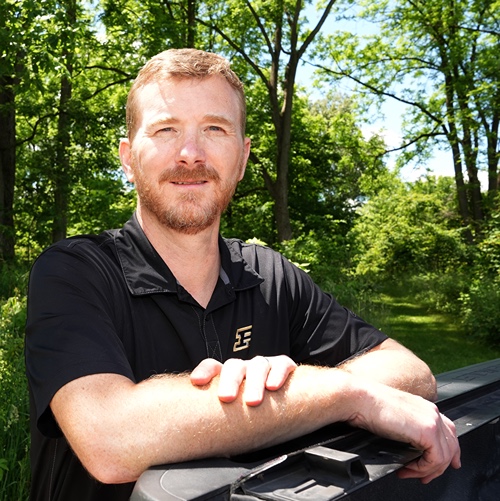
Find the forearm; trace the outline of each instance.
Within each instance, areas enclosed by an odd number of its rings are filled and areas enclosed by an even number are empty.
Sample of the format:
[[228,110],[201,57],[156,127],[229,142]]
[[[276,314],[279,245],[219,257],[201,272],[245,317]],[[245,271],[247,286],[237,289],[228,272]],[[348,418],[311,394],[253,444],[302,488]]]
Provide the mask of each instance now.
[[219,456],[228,456],[277,444],[312,431],[332,422],[345,421],[386,437],[411,444],[424,452],[422,459],[407,467],[403,475],[421,478],[425,483],[440,475],[449,464],[458,467],[460,454],[453,423],[441,415],[435,405],[419,397],[390,387],[387,380],[383,384],[348,373],[354,368],[351,364],[349,369],[299,366],[280,389],[266,392],[262,403],[256,407],[247,405],[242,398],[243,390],[232,403],[221,402],[218,395],[218,376],[209,385],[193,386],[188,376],[162,376],[145,381],[137,385],[122,376],[107,374],[89,376],[72,381],[59,390],[51,402],[52,410],[71,446],[89,472],[104,483],[116,483],[133,481],[152,465]]
[[[160,376],[135,385],[121,376],[99,375],[74,381],[68,385],[78,384],[78,396],[67,387],[59,391],[52,405],[62,429],[82,462],[92,474],[102,481],[116,483],[134,480],[151,465],[184,461],[203,457],[228,456],[273,445],[307,433],[334,421],[347,420],[354,411],[350,406],[352,399],[351,377],[342,371],[306,366],[298,367],[280,391],[266,392],[266,398],[257,408],[244,404],[240,395],[234,402],[228,404],[220,401],[217,394],[218,378],[204,387],[194,387],[187,376]],[[58,412],[62,405],[69,406],[70,413]],[[90,384],[88,398],[84,386]],[[96,391],[104,398],[95,399]]]
[[436,401],[436,381],[428,366],[410,351],[392,339],[388,339],[378,347],[371,351],[351,360],[339,367],[353,375],[365,378],[369,381],[375,381],[422,397],[432,401]]

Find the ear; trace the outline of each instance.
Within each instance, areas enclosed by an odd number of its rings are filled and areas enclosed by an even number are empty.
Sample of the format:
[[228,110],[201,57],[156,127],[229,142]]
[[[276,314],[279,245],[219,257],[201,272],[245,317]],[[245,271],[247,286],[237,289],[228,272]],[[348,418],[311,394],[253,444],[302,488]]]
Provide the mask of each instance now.
[[130,141],[126,138],[121,138],[119,146],[119,155],[122,167],[123,170],[126,176],[128,181],[133,184],[134,182],[134,174],[133,169],[131,165],[131,160],[132,154]]
[[242,180],[243,179],[247,164],[250,152],[251,141],[250,138],[246,137],[244,139],[244,154],[242,163],[241,167],[241,171],[238,180],[238,182]]

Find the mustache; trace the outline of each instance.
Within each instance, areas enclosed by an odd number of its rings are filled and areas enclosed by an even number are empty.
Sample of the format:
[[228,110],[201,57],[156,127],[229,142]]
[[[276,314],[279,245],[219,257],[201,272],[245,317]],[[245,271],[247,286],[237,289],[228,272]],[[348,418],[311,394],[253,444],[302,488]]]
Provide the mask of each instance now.
[[205,180],[210,181],[220,181],[220,176],[214,168],[208,165],[203,163],[194,168],[187,168],[182,165],[177,165],[174,167],[165,169],[160,173],[159,182],[176,182],[197,181],[201,181]]

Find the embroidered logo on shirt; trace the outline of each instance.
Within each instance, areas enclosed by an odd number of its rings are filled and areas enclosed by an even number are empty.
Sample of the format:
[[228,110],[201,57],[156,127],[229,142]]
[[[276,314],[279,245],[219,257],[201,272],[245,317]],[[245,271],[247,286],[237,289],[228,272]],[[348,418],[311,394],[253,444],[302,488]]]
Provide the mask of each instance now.
[[241,351],[248,348],[250,344],[251,338],[251,333],[252,325],[251,325],[237,329],[236,334],[236,340],[233,347],[233,352]]

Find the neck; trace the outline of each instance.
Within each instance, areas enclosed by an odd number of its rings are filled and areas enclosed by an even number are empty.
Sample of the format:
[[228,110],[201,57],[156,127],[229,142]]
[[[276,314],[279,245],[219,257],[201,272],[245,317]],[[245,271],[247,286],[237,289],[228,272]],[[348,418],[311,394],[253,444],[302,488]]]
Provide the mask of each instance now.
[[138,221],[150,242],[172,272],[178,281],[204,309],[208,305],[219,276],[220,264],[220,255],[218,242],[219,228],[219,220],[210,227],[193,235],[186,234],[164,227],[155,217],[150,217],[142,211],[137,210]]

